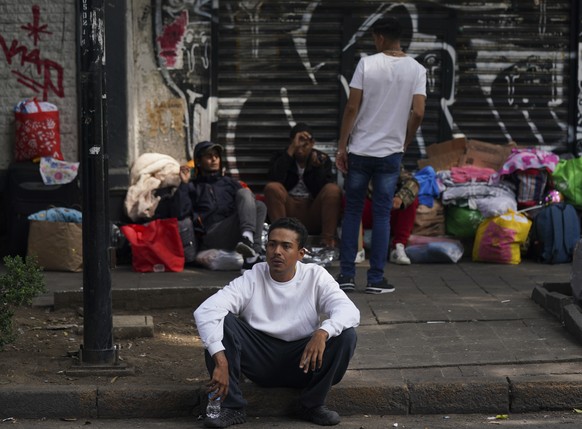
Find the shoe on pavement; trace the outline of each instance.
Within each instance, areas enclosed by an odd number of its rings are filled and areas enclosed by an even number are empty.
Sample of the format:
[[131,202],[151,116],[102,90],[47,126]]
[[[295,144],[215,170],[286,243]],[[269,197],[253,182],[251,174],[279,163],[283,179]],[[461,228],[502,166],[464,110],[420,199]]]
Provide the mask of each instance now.
[[385,278],[383,278],[381,282],[375,283],[369,283],[367,284],[365,292],[368,294],[379,294],[390,293],[395,291],[395,287],[393,285],[389,284]]
[[336,280],[343,291],[347,293],[352,292],[355,290],[355,282],[353,277],[344,276],[343,274],[339,274],[339,275]]
[[210,428],[225,428],[237,424],[241,424],[246,422],[246,415],[244,409],[221,408],[220,414],[217,418],[213,418],[205,417],[204,422],[204,426]]
[[395,247],[390,254],[390,262],[393,263],[401,265],[407,265],[411,264],[411,262],[409,258],[406,254],[404,245],[400,243],[398,243]]
[[243,262],[243,264],[241,268],[241,274],[244,274],[245,271],[250,270],[252,269],[254,265],[260,262],[264,262],[266,260],[265,259],[264,255],[257,255],[256,257],[252,258],[245,258]]
[[326,406],[322,405],[322,406],[315,407],[310,409],[302,409],[302,417],[303,419],[314,423],[318,425],[326,426],[330,426],[339,424],[341,420],[339,414],[336,412],[328,409]]
[[240,254],[245,258],[251,258],[257,256],[257,252],[254,249],[254,244],[246,237],[242,237],[241,241],[237,243],[236,248],[235,246],[235,251]]

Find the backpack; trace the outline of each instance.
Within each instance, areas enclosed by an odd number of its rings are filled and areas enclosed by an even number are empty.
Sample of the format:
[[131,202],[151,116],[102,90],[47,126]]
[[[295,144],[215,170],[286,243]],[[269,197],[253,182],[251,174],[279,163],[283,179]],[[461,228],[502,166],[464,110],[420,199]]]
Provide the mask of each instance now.
[[533,251],[532,256],[540,262],[552,264],[565,263],[572,261],[573,253],[575,247],[580,238],[580,220],[576,211],[572,205],[566,203],[550,204],[541,210],[534,219],[532,230],[531,243],[530,247]]

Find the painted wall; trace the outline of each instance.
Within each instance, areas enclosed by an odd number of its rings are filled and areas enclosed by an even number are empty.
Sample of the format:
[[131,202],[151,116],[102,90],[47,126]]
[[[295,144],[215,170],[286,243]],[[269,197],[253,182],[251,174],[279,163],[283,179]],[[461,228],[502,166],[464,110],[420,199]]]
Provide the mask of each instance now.
[[[128,39],[119,43],[128,43],[128,116],[115,118],[130,123],[128,160],[117,165],[129,165],[141,152],[167,153],[182,162],[191,157],[193,145],[211,137],[226,146],[229,169],[256,188],[261,188],[271,152],[287,143],[288,128],[296,121],[306,121],[314,126],[319,146],[333,153],[348,82],[359,57],[374,52],[367,31],[375,19],[385,13],[398,14],[407,22],[406,50],[428,68],[429,88],[427,116],[407,159],[408,164],[423,156],[425,147],[458,133],[499,144],[511,140],[562,152],[572,149],[582,129],[581,101],[569,85],[572,75],[580,87],[581,72],[568,66],[570,55],[578,55],[579,47],[570,48],[571,6],[575,0],[496,0],[485,2],[465,2],[438,0],[396,2],[328,0],[245,0],[132,0],[128,4]],[[6,169],[12,157],[14,137],[13,106],[23,98],[36,96],[56,104],[60,111],[63,154],[67,160],[77,160],[77,110],[75,64],[75,3],[71,0],[4,0],[0,5],[0,172]],[[117,60],[107,57],[108,64]]]
[[210,84],[210,48],[210,12],[205,2],[171,2],[135,0],[131,3],[133,7],[132,33],[133,41],[133,76],[135,95],[133,102],[138,124],[135,143],[135,153],[156,152],[167,154],[182,162],[191,158],[194,145],[200,141],[210,139],[210,121],[208,111]]
[[[348,83],[359,57],[374,52],[368,29],[383,14],[395,14],[403,19],[407,31],[403,43],[406,50],[427,68],[429,93],[425,120],[406,160],[408,164],[423,156],[427,145],[448,139],[458,134],[495,143],[517,142],[563,153],[573,148],[575,135],[568,123],[571,117],[571,77],[578,70],[570,70],[571,0],[498,0],[486,2],[464,2],[441,0],[399,2],[326,0],[260,1],[221,0],[214,11],[210,0],[182,1],[154,0],[139,17],[153,16],[153,35],[148,39],[143,32],[136,44],[152,43],[158,73],[169,92],[163,95],[160,89],[148,96],[149,141],[155,145],[178,138],[187,158],[194,143],[207,137],[209,129],[215,128],[214,138],[227,147],[229,169],[256,189],[262,188],[270,154],[287,143],[288,129],[297,121],[306,121],[313,125],[318,143],[333,152]],[[211,18],[215,18],[216,37],[212,38]],[[146,74],[152,81],[156,79],[153,72]],[[177,122],[182,118],[182,133]]]
[[71,0],[3,0],[0,5],[0,171],[6,169],[13,158],[14,136],[14,105],[26,98],[34,97],[54,104],[58,107],[60,115],[61,147],[65,160],[78,161],[77,134],[77,110],[75,44],[75,2]]

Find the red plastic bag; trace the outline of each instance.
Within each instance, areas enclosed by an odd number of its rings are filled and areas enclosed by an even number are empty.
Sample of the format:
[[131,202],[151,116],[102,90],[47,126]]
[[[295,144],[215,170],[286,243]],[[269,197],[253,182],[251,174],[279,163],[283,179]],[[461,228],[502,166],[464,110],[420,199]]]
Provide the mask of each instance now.
[[179,232],[178,223],[177,218],[169,218],[155,220],[146,224],[130,224],[119,227],[131,245],[133,270],[137,272],[158,272],[169,271],[178,272],[183,271],[185,261],[183,247]]
[[18,104],[15,110],[15,129],[16,133],[14,158],[15,156],[15,161],[28,161],[43,157],[51,157],[59,160],[63,160],[60,141],[60,128],[59,113],[55,105],[50,105],[55,110],[47,110],[48,103],[40,103],[34,98],[22,102]]

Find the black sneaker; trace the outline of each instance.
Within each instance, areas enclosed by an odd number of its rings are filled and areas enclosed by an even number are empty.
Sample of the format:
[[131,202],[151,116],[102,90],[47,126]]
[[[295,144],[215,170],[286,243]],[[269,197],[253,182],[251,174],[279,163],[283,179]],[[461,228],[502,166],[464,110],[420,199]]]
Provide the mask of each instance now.
[[266,259],[264,255],[259,255],[253,258],[245,258],[243,262],[243,264],[241,268],[241,274],[244,274],[245,271],[252,269],[252,267],[256,264],[260,262],[264,262]]
[[343,291],[347,293],[349,292],[353,292],[355,289],[356,285],[353,277],[348,277],[341,274],[340,273],[336,280]]
[[235,251],[240,254],[245,258],[251,258],[257,256],[257,252],[254,249],[254,244],[246,237],[242,237],[241,241],[237,243],[236,248],[235,246]]
[[367,284],[365,292],[369,294],[379,294],[390,293],[395,291],[395,287],[387,282],[386,278],[383,278],[380,282],[372,284],[369,283]]
[[244,409],[240,409],[222,408],[220,414],[217,418],[213,418],[205,417],[204,422],[204,426],[210,428],[225,428],[237,424],[241,424],[246,422],[246,415]]
[[318,425],[326,426],[330,426],[339,424],[341,420],[339,414],[336,412],[328,409],[326,406],[322,405],[322,406],[315,407],[310,409],[302,409],[301,416],[303,419],[314,423]]

